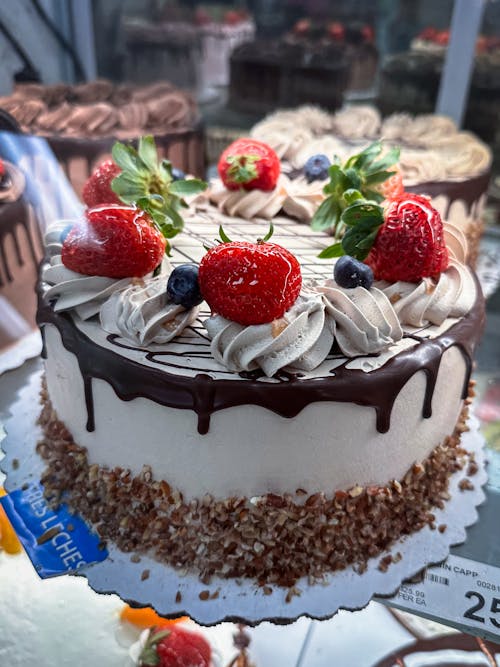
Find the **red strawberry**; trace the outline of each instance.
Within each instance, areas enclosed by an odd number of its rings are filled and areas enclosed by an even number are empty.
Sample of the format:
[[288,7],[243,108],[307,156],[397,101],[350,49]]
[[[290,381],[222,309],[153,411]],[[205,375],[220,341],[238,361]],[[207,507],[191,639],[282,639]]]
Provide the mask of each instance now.
[[211,661],[211,647],[202,635],[179,626],[170,626],[163,628],[153,628],[140,657],[140,665],[144,667],[154,665],[161,667],[210,667]]
[[209,250],[200,263],[199,278],[201,293],[213,311],[232,321],[247,325],[267,323],[281,317],[296,300],[300,292],[302,281],[300,267],[296,258],[286,249],[276,244],[263,241],[253,243],[241,241],[223,243]]
[[333,21],[328,24],[327,32],[330,37],[335,41],[343,41],[345,37],[345,29],[341,22]]
[[401,195],[404,193],[403,177],[402,172],[398,169],[396,169],[396,173],[383,182],[376,188],[379,193],[386,199],[392,199]]
[[425,41],[434,41],[436,36],[438,32],[436,28],[431,26],[429,26],[425,28],[419,33],[418,38]]
[[310,19],[304,18],[297,21],[293,27],[293,32],[295,35],[302,36],[306,35],[310,32],[312,27]]
[[160,263],[165,252],[166,240],[153,224],[151,217],[143,211],[132,206],[109,205],[85,210],[86,220],[79,224],[75,224],[65,238],[62,249],[62,262],[69,269],[85,275],[95,275],[113,278],[141,277],[154,270]]
[[0,179],[4,176],[5,172],[5,167],[3,162],[0,158]]
[[374,33],[373,27],[369,25],[364,25],[362,28],[361,33],[363,38],[365,42],[370,43],[374,41],[375,34]]
[[372,268],[376,279],[392,282],[400,281],[417,282],[424,277],[435,277],[448,267],[448,252],[444,241],[443,226],[440,214],[432,207],[428,198],[420,195],[405,193],[387,202],[383,213],[384,219],[365,262]]
[[229,10],[224,13],[223,22],[224,24],[232,26],[238,25],[242,20],[239,12],[235,10]]
[[437,33],[434,38],[434,42],[439,45],[443,46],[447,46],[449,42],[450,37],[450,33],[449,30],[442,30],[444,31],[437,32]]
[[275,188],[280,172],[280,162],[278,156],[272,148],[263,142],[249,138],[243,138],[237,140],[227,147],[221,155],[218,164],[218,172],[226,188],[230,190],[237,190],[241,188],[248,190],[259,189],[265,191],[269,191]]
[[122,202],[118,196],[111,188],[111,181],[123,171],[110,158],[98,165],[86,182],[83,188],[82,195],[82,199],[88,207],[98,206],[102,204],[121,204]]

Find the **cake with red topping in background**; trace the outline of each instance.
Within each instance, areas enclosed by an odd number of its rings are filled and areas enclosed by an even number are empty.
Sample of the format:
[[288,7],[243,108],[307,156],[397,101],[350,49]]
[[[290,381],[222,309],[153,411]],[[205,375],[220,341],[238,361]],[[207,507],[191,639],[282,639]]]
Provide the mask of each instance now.
[[116,139],[133,141],[146,132],[154,134],[161,154],[173,162],[174,166],[188,173],[203,175],[204,169],[203,150],[203,139],[197,107],[191,95],[164,81],[144,86],[121,84],[115,85],[108,81],[99,80],[74,86],[65,84],[51,85],[29,84],[18,85],[10,96],[0,98],[0,105],[14,117],[25,132],[46,137],[51,147],[76,191],[80,195],[84,183],[98,163],[111,153],[112,146]]
[[[220,181],[205,194],[192,195],[203,186],[173,177],[152,164],[152,144],[145,138],[131,161],[130,149],[117,147],[112,154],[123,173],[111,181],[111,192],[120,196],[122,204],[103,203],[89,210],[69,230],[57,223],[46,233],[48,259],[41,270],[38,320],[43,334],[46,378],[40,422],[45,433],[37,449],[48,465],[42,479],[48,497],[57,502],[61,496],[105,538],[127,552],[139,552],[202,577],[246,578],[260,585],[294,586],[299,579],[313,584],[332,572],[352,565],[358,572],[402,537],[435,523],[434,508],[444,506],[451,474],[462,468],[473,478],[478,466],[459,443],[466,426],[473,352],[483,327],[484,303],[478,283],[464,262],[466,241],[458,229],[443,222],[427,198],[395,189],[373,190],[393,175],[394,152],[384,158],[379,145],[350,158],[349,166],[330,170],[327,205],[337,238],[301,225],[286,213],[287,189],[276,153],[267,145],[246,138],[227,148],[219,163]],[[159,230],[170,231],[180,214],[183,228],[171,241],[171,258],[151,273],[159,258],[133,229],[150,223],[155,250],[163,244]],[[147,190],[153,181],[162,193],[162,204]],[[128,267],[122,264],[126,243],[133,249]],[[138,191],[128,164],[141,176]],[[384,556],[379,568],[386,569],[393,556]],[[273,228],[260,216],[266,209]],[[463,491],[474,484],[466,477]]]
[[305,178],[304,171],[307,161],[317,155],[322,155],[331,163],[337,155],[340,160],[378,140],[383,140],[386,145],[400,147],[399,167],[407,191],[431,196],[433,204],[444,219],[456,225],[467,237],[469,244],[469,261],[473,266],[476,260],[483,227],[483,212],[491,173],[492,153],[489,147],[469,132],[459,131],[451,119],[443,116],[429,115],[414,116],[407,113],[399,113],[383,118],[376,108],[366,105],[352,105],[332,114],[315,107],[307,106],[272,113],[252,128],[250,135],[271,145],[284,163],[283,171],[298,183],[294,191],[302,195],[300,202],[316,202],[316,208],[322,200],[325,178]]
[[25,191],[25,177],[20,168],[10,162],[0,158],[0,349],[15,342],[32,331],[35,327],[36,300],[35,287],[37,281],[38,267],[43,255],[43,246],[42,233],[34,208],[27,198]]
[[246,113],[263,114],[279,108],[305,104],[317,104],[327,109],[335,110],[341,106],[345,91],[365,90],[373,87],[378,59],[378,53],[374,43],[373,29],[367,25],[349,23],[331,22],[319,25],[305,18],[298,21],[290,32],[280,39],[258,39],[246,42],[234,50],[231,57],[231,72],[229,92],[229,106]]

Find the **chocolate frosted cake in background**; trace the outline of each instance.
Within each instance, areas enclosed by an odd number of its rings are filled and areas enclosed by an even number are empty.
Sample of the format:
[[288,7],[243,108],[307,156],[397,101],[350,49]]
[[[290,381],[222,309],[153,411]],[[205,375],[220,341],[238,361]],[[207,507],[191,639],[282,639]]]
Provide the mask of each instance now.
[[34,208],[28,201],[25,195],[26,184],[24,174],[18,167],[0,158],[0,349],[14,342],[34,329],[36,305],[35,286],[37,278],[38,265],[43,256],[41,232]]
[[252,113],[265,113],[280,107],[304,104],[317,104],[333,111],[342,105],[344,91],[370,89],[374,84],[378,59],[378,52],[373,42],[373,31],[370,26],[357,23],[344,24],[336,21],[316,24],[305,18],[298,21],[293,28],[280,39],[258,39],[244,44],[234,50],[231,59],[231,72],[229,98],[229,107]]
[[153,134],[161,155],[171,160],[175,167],[195,175],[202,175],[204,170],[203,153],[203,138],[196,104],[189,94],[176,88],[166,81],[141,87],[130,85],[114,85],[107,81],[96,81],[74,86],[63,84],[47,86],[36,84],[18,85],[11,96],[0,98],[0,105],[14,117],[25,132],[46,137],[51,147],[76,191],[80,194],[83,185],[97,163],[110,154],[112,146],[116,139],[133,140],[144,134]]

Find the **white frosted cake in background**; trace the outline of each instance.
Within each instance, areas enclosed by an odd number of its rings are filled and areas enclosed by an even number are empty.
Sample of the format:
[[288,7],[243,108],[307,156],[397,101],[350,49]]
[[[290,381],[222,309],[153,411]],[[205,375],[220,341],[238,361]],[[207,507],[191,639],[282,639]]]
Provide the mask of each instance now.
[[374,107],[361,105],[348,107],[334,114],[327,113],[313,106],[275,112],[256,125],[251,132],[252,136],[271,145],[285,163],[283,170],[297,178],[309,157],[318,154],[326,154],[331,160],[335,154],[342,159],[363,148],[373,141],[381,139],[388,145],[397,145],[401,148],[400,165],[406,190],[431,196],[433,205],[438,209],[444,219],[458,226],[468,236],[470,247],[470,260],[473,264],[477,256],[479,238],[482,232],[482,214],[487,194],[492,157],[490,149],[470,132],[458,131],[452,120],[444,116],[425,115],[412,117],[408,114],[395,114],[383,119]]

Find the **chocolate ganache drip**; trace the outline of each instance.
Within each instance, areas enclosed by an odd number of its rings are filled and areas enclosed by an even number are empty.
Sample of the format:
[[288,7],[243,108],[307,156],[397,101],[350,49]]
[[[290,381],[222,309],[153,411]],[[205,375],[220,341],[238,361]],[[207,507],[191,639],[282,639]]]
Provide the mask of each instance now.
[[40,236],[37,222],[33,211],[24,196],[25,186],[25,177],[21,170],[9,162],[3,160],[4,170],[5,170],[0,182],[0,287],[4,286],[5,282],[9,283],[14,280],[10,262],[11,258],[6,243],[9,237],[13,246],[15,261],[19,267],[25,264],[26,259],[23,255],[21,238],[19,232],[22,228],[26,241],[28,252],[34,267],[38,266],[42,255],[40,247],[42,242]]
[[[68,313],[56,313],[39,292],[39,306],[37,318],[39,325],[52,324],[59,330],[65,348],[76,355],[84,383],[87,412],[87,431],[95,430],[92,388],[92,378],[98,378],[110,383],[120,400],[127,401],[142,397],[172,408],[193,410],[198,416],[198,432],[205,435],[209,429],[211,415],[218,410],[248,404],[264,407],[285,418],[294,418],[309,404],[320,401],[347,402],[375,408],[377,430],[382,434],[389,430],[393,405],[404,385],[420,370],[426,375],[426,388],[422,412],[423,418],[430,418],[433,394],[442,357],[449,348],[456,347],[461,351],[467,368],[462,394],[465,400],[471,371],[474,347],[480,337],[484,323],[484,301],[477,283],[477,300],[471,311],[448,329],[445,333],[432,339],[418,339],[420,344],[399,352],[374,373],[345,367],[349,361],[333,368],[328,376],[302,379],[298,373],[289,372],[276,378],[274,383],[259,381],[259,377],[248,374],[244,379],[213,378],[206,372],[199,372],[194,378],[174,374],[162,368],[147,367],[93,341],[75,325]],[[147,359],[161,365],[161,352],[144,351]],[[109,335],[108,342],[120,348],[128,347],[114,335]],[[183,357],[182,353],[169,353],[175,357]]]

